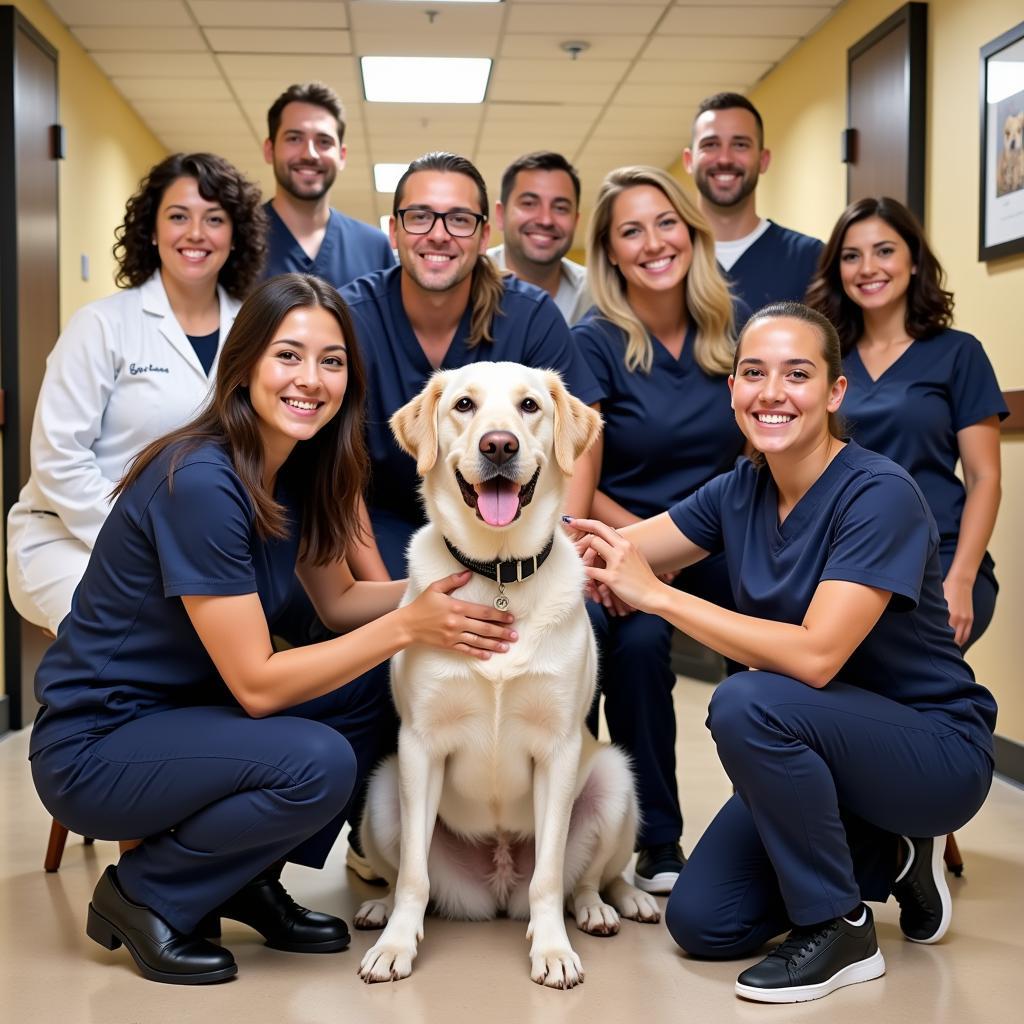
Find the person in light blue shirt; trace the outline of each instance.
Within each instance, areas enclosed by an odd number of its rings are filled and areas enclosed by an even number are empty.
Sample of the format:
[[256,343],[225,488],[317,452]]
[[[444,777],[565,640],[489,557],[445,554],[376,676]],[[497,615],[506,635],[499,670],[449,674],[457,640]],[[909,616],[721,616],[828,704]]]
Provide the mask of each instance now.
[[[824,316],[798,303],[778,303],[754,313],[740,337],[730,387],[737,421],[757,455],[654,518],[617,531],[598,521],[574,521],[589,577],[640,610],[659,615],[748,668],[721,682],[710,701],[708,725],[735,791],[696,845],[669,899],[665,919],[674,938],[690,955],[719,959],[747,958],[778,933],[790,932],[779,946],[737,978],[736,993],[745,999],[776,1003],[815,1000],[842,986],[875,979],[886,971],[867,901],[884,901],[892,892],[900,904],[900,928],[912,942],[936,943],[950,926],[951,906],[938,837],[962,825],[978,811],[991,785],[996,706],[990,692],[975,681],[950,628],[942,592],[938,530],[919,487],[898,464],[845,438],[836,419],[846,390],[837,331]],[[723,551],[736,604],[734,612],[666,585],[655,575],[697,562]]]
[[957,642],[966,650],[984,633],[993,616],[998,588],[992,559],[987,550],[999,508],[1001,489],[999,421],[1009,414],[992,367],[978,338],[952,327],[953,295],[943,288],[944,274],[912,212],[891,197],[862,199],[850,205],[836,222],[807,301],[836,323],[843,346],[844,370],[849,382],[844,411],[852,436],[863,446],[886,455],[908,470],[923,492],[939,528],[943,588]]
[[338,173],[345,169],[345,112],[336,93],[321,82],[292,85],[277,98],[268,111],[268,136],[264,144],[264,158],[273,168],[276,184],[275,196],[264,205],[269,224],[267,241],[268,255],[264,278],[288,272],[315,274],[338,289],[359,276],[393,265],[394,258],[386,236],[376,228],[329,207],[329,193]]

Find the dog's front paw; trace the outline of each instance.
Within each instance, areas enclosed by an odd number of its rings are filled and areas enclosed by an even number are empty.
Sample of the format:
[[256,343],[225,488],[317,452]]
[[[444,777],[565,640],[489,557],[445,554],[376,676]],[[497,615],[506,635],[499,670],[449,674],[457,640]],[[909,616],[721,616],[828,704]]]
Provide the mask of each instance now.
[[620,877],[610,884],[606,894],[622,918],[643,923],[657,924],[661,919],[660,907],[652,895],[640,890]]
[[531,951],[531,977],[536,983],[558,989],[568,989],[583,983],[584,973],[580,958],[569,946],[559,949],[543,952]]
[[362,959],[358,973],[365,982],[370,983],[400,980],[409,976],[412,969],[412,962],[416,954],[416,944],[408,945],[381,940],[368,950]]
[[373,930],[382,928],[386,925],[391,911],[390,900],[368,900],[361,905],[355,915],[353,922],[356,929],[361,930]]
[[580,930],[589,934],[600,936],[611,936],[618,933],[620,925],[619,916],[615,909],[598,898],[589,902],[577,900],[575,910],[575,919]]

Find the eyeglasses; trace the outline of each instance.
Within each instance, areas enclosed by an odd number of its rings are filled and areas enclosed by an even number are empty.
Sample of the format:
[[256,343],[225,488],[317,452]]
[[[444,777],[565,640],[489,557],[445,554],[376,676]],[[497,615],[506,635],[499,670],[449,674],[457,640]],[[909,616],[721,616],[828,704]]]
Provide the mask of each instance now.
[[447,232],[454,237],[471,237],[487,219],[486,215],[462,210],[449,211],[444,213],[425,208],[406,208],[395,211],[404,229],[410,234],[425,235],[431,232],[437,220],[441,220]]

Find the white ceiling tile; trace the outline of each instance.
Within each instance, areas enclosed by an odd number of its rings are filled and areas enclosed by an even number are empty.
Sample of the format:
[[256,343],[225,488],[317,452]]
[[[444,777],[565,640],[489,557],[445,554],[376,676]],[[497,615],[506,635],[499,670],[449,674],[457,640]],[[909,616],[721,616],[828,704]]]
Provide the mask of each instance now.
[[652,38],[642,54],[643,60],[672,61],[682,61],[693,55],[705,60],[760,61],[777,62],[800,41],[798,36],[701,36],[683,37],[658,34]]
[[710,93],[722,91],[744,92],[743,87],[734,82],[715,81],[696,88],[692,85],[676,86],[668,86],[651,84],[637,85],[622,85],[616,93],[616,101],[624,105],[669,107],[689,105],[694,106]]
[[337,30],[246,28],[210,28],[205,30],[205,35],[214,50],[227,53],[340,54],[351,53],[349,31]]
[[664,9],[663,5],[653,5],[631,2],[612,5],[551,3],[545,5],[540,17],[536,8],[525,5],[510,4],[504,30],[509,34],[535,32],[540,22],[546,32],[569,33],[562,38],[590,39],[594,34],[647,33],[655,26]]
[[[753,6],[777,8],[781,6],[792,7],[804,6],[835,9],[840,6],[845,0],[785,0],[781,4],[776,0],[719,0],[717,7]],[[675,7],[687,8],[707,6],[709,0],[675,0]],[[523,0],[516,0],[517,3]]]
[[218,61],[231,81],[249,80],[275,81],[279,83],[278,93],[282,91],[291,83],[318,80],[325,81],[337,89],[342,82],[347,88],[360,82],[355,62],[351,56],[266,54],[224,53],[218,55]]
[[49,5],[66,25],[75,27],[90,26],[140,26],[161,27],[190,26],[194,23],[183,1],[179,0],[148,0],[142,3],[135,0],[48,0]]
[[[556,60],[570,61],[571,57],[560,47],[562,43],[577,36],[562,33],[531,33],[527,34],[507,34],[503,37],[500,50],[502,56],[529,58],[550,58]],[[594,35],[584,34],[591,44],[589,49],[577,59],[581,62],[611,59],[633,59],[648,40],[647,35],[637,34]]]
[[742,26],[743,35],[786,36],[801,36],[811,31],[833,11],[829,6],[727,6],[719,5],[678,7],[671,9],[659,27],[659,35],[728,35],[736,26]]
[[511,80],[538,81],[559,84],[600,83],[615,82],[621,79],[630,66],[629,60],[607,61],[569,61],[503,58],[497,62],[491,76],[491,83],[498,81],[505,83]]
[[109,77],[159,76],[165,78],[219,78],[221,74],[212,55],[208,53],[166,53],[93,52],[89,55]]
[[[229,77],[228,80],[235,95],[245,104],[254,103],[268,108],[288,86],[289,78],[276,77],[263,80],[244,78],[240,79]],[[346,121],[357,115],[359,108],[359,89],[348,80],[337,77],[317,77],[328,85],[338,94],[346,111]],[[346,102],[350,97],[353,102]]]
[[136,27],[100,27],[84,26],[72,30],[74,35],[86,50],[108,51],[156,52],[161,53],[190,51],[207,52],[207,47],[198,28],[166,28],[157,33],[148,28]]
[[[543,81],[513,80],[505,82],[492,82],[488,88],[488,100],[520,102],[526,101],[545,102],[550,101],[552,94],[551,83]],[[557,89],[558,100],[571,103],[605,102],[610,96],[617,83],[612,81],[601,84],[596,83],[562,84]]]
[[412,132],[398,136],[374,134],[371,143],[373,162],[400,163],[408,163],[423,153],[434,150],[464,154],[471,152],[476,142],[477,131],[461,131],[451,128],[445,129],[434,129],[417,133]]
[[592,123],[602,109],[601,105],[581,104],[537,104],[495,103],[487,103],[484,113],[485,121],[502,123],[523,122],[523,130],[528,130],[531,124],[540,121],[547,123],[555,122],[572,124],[577,122]]
[[437,36],[430,34],[417,35],[412,33],[398,34],[371,32],[354,32],[356,48],[360,56],[431,56],[454,57],[495,57],[501,33],[495,31],[487,34],[476,33],[463,35]]
[[360,39],[363,33],[389,34],[395,36],[412,35],[426,39],[461,35],[495,33],[499,31],[504,14],[503,5],[493,4],[440,4],[432,22],[426,12],[432,7],[428,2],[421,5],[382,3],[350,3],[352,27]]
[[173,95],[176,99],[198,100],[232,100],[231,93],[222,79],[210,79],[206,78],[186,79],[130,77],[112,79],[114,85],[129,101],[160,100]]
[[286,2],[260,3],[247,0],[190,0],[190,6],[198,22],[204,27],[234,27],[242,25],[249,27],[316,28],[346,28],[345,4],[336,2],[324,2],[320,0],[290,0]]
[[681,60],[677,62],[653,61],[641,61],[635,65],[626,80],[628,85],[659,84],[669,85],[704,84],[728,80],[750,86],[758,80],[772,68],[771,63],[760,62],[690,60]]
[[367,103],[364,107],[364,115],[371,131],[385,131],[391,128],[400,132],[407,127],[426,127],[430,125],[442,125],[458,127],[469,124],[478,125],[483,112],[483,106],[479,105],[413,104]]

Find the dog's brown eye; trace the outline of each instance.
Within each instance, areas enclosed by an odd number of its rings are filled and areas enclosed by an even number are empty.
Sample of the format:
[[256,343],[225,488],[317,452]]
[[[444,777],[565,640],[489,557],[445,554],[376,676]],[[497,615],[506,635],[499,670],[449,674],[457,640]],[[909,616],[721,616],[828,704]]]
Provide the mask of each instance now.
[[521,403],[522,412],[529,413],[539,412],[539,405],[534,399],[527,397]]
[[473,400],[467,396],[464,396],[457,401],[454,407],[456,411],[463,412],[471,412],[475,407]]

